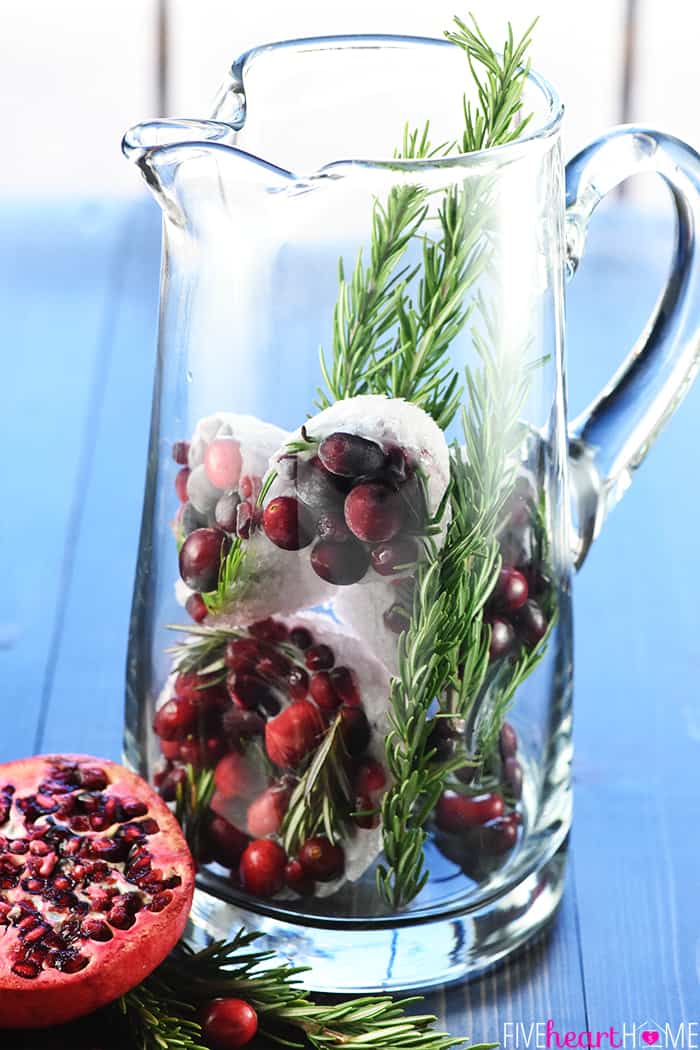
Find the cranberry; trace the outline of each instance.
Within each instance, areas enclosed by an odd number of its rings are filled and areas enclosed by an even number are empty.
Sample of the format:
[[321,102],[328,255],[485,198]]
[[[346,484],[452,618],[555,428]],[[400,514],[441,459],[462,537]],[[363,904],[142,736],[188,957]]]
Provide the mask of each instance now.
[[214,814],[210,820],[207,831],[207,846],[212,859],[228,868],[236,867],[239,863],[244,850],[250,841],[249,837],[220,815]]
[[512,849],[517,840],[517,832],[518,820],[516,814],[511,814],[492,820],[480,829],[479,836],[480,844],[485,853],[495,855],[500,855]]
[[364,711],[358,707],[342,707],[341,712],[341,730],[346,749],[351,756],[357,756],[363,753],[366,749],[371,737],[371,729]]
[[241,999],[227,998],[229,999],[215,999],[203,1007],[200,1014],[203,1036],[208,1046],[215,1050],[235,1050],[248,1044],[255,1036],[258,1026],[257,1013],[250,1004]]
[[346,498],[344,506],[344,511],[346,523],[351,531],[358,539],[368,542],[378,542],[390,540],[398,533],[403,523],[404,509],[400,495],[390,486],[376,482],[361,483],[353,488]]
[[359,795],[356,797],[353,815],[353,821],[359,827],[366,830],[370,830],[379,826],[380,820],[380,816],[373,804],[371,798],[367,795]]
[[241,470],[242,460],[239,442],[232,437],[222,437],[212,441],[207,448],[204,455],[204,464],[207,476],[212,484],[218,489],[227,490],[233,489],[238,486]]
[[379,544],[372,550],[371,557],[372,566],[379,575],[390,576],[402,571],[407,567],[415,564],[418,558],[418,545],[413,539],[406,537]]
[[286,641],[288,637],[288,631],[286,627],[282,622],[271,617],[258,621],[249,626],[249,633],[258,639],[272,643],[281,643]]
[[176,696],[186,699],[203,708],[224,708],[229,704],[224,687],[217,683],[212,684],[210,679],[193,671],[179,673],[176,678],[173,687]]
[[279,709],[279,702],[274,692],[263,680],[245,672],[232,672],[228,674],[226,681],[228,692],[231,699],[237,707],[251,710],[260,707],[269,712],[276,713]]
[[240,747],[243,742],[253,737],[263,735],[265,722],[259,714],[253,711],[232,706],[223,714],[222,727],[227,741],[230,747]]
[[342,543],[351,538],[351,534],[345,522],[345,518],[341,509],[332,509],[323,512],[316,521],[316,533],[319,538],[333,542]]
[[296,626],[290,632],[289,639],[294,646],[303,651],[307,649],[312,645],[313,639],[310,631],[306,628],[302,626]]
[[344,704],[353,707],[358,707],[361,703],[361,699],[356,677],[353,671],[345,666],[338,666],[331,671],[330,676],[330,680],[334,690]]
[[324,439],[319,445],[318,456],[324,467],[333,474],[351,478],[375,474],[385,466],[386,456],[381,446],[374,441],[352,434],[341,432],[335,432]]
[[255,641],[248,638],[233,638],[226,645],[223,658],[226,667],[235,671],[251,671],[255,669],[260,653],[260,645]]
[[305,662],[310,671],[327,670],[333,667],[334,663],[334,655],[330,647],[324,644],[318,644],[307,649],[305,655]]
[[301,865],[308,876],[319,881],[330,881],[340,876],[343,872],[345,864],[345,856],[341,847],[332,843],[325,836],[315,836],[306,840],[300,850],[298,858]]
[[313,569],[318,576],[327,582],[340,586],[345,586],[353,584],[363,578],[367,571],[370,561],[370,556],[366,550],[361,544],[351,540],[339,543],[328,540],[320,540],[313,547],[310,560]]
[[501,728],[499,736],[499,742],[500,752],[503,759],[513,756],[517,753],[518,743],[516,731],[510,723],[504,722]]
[[512,647],[515,639],[515,632],[510,622],[499,617],[494,617],[490,620],[491,636],[489,650],[489,656],[492,661],[500,659],[508,653]]
[[304,505],[316,512],[335,507],[341,506],[344,495],[342,482],[327,472],[318,457],[314,456],[309,460],[299,460],[297,464],[296,479],[296,487],[297,495]]
[[309,687],[309,677],[306,671],[302,668],[295,666],[290,671],[287,677],[288,688],[289,694],[292,699],[303,699],[307,696]]
[[477,796],[465,796],[447,789],[441,796],[436,807],[436,822],[443,831],[455,832],[482,825],[503,815],[504,811],[504,803],[501,795],[494,793],[485,794]]
[[247,817],[247,824],[249,833],[258,839],[278,832],[288,807],[291,791],[287,786],[279,785],[270,786],[256,799],[248,806]]
[[366,759],[359,767],[355,780],[355,786],[358,794],[370,796],[382,790],[386,784],[386,774],[384,769],[380,763],[372,759]]
[[411,471],[411,466],[408,461],[406,452],[399,445],[390,445],[386,450],[385,473],[395,482],[401,483],[407,480]]
[[533,600],[528,600],[518,612],[516,622],[519,635],[527,646],[534,647],[541,642],[546,633],[548,625],[546,617],[538,603]]
[[341,705],[341,698],[336,692],[334,688],[328,671],[320,671],[312,676],[309,689],[311,696],[321,710],[332,711]]
[[197,706],[192,700],[180,697],[174,697],[161,706],[156,712],[153,725],[157,735],[165,740],[173,740],[179,735],[186,733],[195,726],[197,718]]
[[214,511],[214,519],[217,526],[226,532],[231,534],[236,533],[238,509],[241,501],[238,495],[234,493],[226,493],[217,501]]
[[[184,785],[187,778],[187,770],[183,767],[177,767],[166,770],[162,773],[156,774],[154,781],[162,798],[166,801],[170,802],[176,799],[178,785]],[[179,757],[179,744],[177,744],[178,754]]]
[[286,679],[292,668],[290,660],[278,651],[270,646],[262,652],[257,664],[256,669],[258,674],[267,679]]
[[407,630],[410,624],[410,616],[404,607],[397,603],[393,603],[383,614],[383,621],[386,628],[394,634],[398,635]]
[[523,781],[522,767],[517,759],[513,757],[509,757],[504,760],[503,769],[504,778],[511,795],[516,800],[521,798]]
[[263,513],[262,523],[265,534],[276,546],[286,550],[298,550],[308,546],[313,537],[313,525],[309,515],[302,503],[292,497],[282,496],[270,500]]
[[179,522],[183,535],[186,537],[196,530],[207,526],[207,517],[198,511],[191,502],[186,502],[180,509],[178,517]]
[[256,516],[255,509],[252,503],[246,500],[240,503],[236,512],[236,534],[243,539],[248,539],[256,521]]
[[240,861],[240,876],[243,887],[254,895],[265,897],[273,897],[284,885],[284,876],[287,859],[284,849],[272,839],[261,838],[253,841],[246,848]]
[[217,529],[204,528],[196,530],[185,539],[179,555],[179,564],[180,574],[185,583],[195,591],[206,592],[215,590],[218,585],[220,562],[230,548],[230,541],[226,534]]
[[212,768],[223,754],[224,744],[218,737],[209,737],[197,740],[192,737],[188,738],[180,744],[179,757],[183,762],[192,764],[195,768]]
[[293,702],[279,714],[267,722],[265,728],[265,742],[267,753],[271,761],[282,767],[296,767],[308,753],[316,747],[318,741],[324,730],[324,720],[318,708],[308,700],[299,700]]
[[175,488],[178,499],[184,505],[187,501],[187,482],[191,471],[186,467],[182,467],[178,472],[175,479]]
[[528,583],[526,578],[519,570],[512,568],[505,568],[500,571],[494,591],[494,601],[501,608],[509,612],[513,612],[523,606],[528,598]]
[[172,449],[172,459],[179,465],[187,465],[189,452],[189,442],[183,441],[178,441],[173,444]]
[[252,798],[260,785],[259,777],[250,763],[243,755],[237,752],[232,752],[223,756],[217,764],[214,775],[214,782],[217,790],[224,799],[245,798]]
[[188,597],[185,606],[187,612],[195,622],[200,623],[205,619],[208,614],[208,608],[201,594],[195,593]]
[[173,761],[179,759],[181,742],[178,738],[171,741],[161,738],[159,744],[162,755],[169,761]]
[[286,864],[285,873],[285,882],[288,888],[301,895],[312,895],[315,888],[313,880],[309,877],[298,859],[293,859]]

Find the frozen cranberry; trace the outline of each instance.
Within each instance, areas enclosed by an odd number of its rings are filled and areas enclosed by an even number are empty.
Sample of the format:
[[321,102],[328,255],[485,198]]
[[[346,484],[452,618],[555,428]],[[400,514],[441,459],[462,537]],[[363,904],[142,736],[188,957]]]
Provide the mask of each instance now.
[[171,740],[167,740],[160,738],[159,744],[161,753],[166,760],[173,761],[179,759],[180,753],[181,740],[177,739]]
[[325,728],[323,717],[317,707],[308,700],[300,700],[292,703],[279,714],[267,722],[265,728],[265,742],[267,753],[271,761],[282,767],[295,768],[309,752],[315,748]]
[[371,798],[367,795],[358,795],[355,800],[354,810],[352,816],[354,823],[359,827],[365,830],[370,830],[379,826],[380,820],[380,816],[378,810],[373,805]]
[[343,483],[326,471],[318,457],[314,456],[309,460],[299,460],[297,464],[296,477],[296,487],[297,495],[304,505],[314,511],[318,512],[335,507],[342,507],[342,503],[345,493]]
[[451,790],[447,790],[440,796],[435,812],[437,825],[444,831],[455,832],[482,825],[503,815],[504,811],[504,804],[502,796],[492,793],[475,796],[465,796]]
[[343,703],[349,706],[356,707],[360,705],[361,699],[358,685],[355,673],[345,666],[339,666],[330,671],[330,680],[333,688]]
[[175,488],[177,496],[181,503],[184,504],[187,502],[187,482],[191,471],[186,467],[182,467],[178,472],[175,479]]
[[389,542],[381,543],[373,548],[371,555],[372,566],[379,575],[390,576],[402,571],[415,564],[418,558],[418,545],[413,539],[407,537],[403,538],[397,538]]
[[259,838],[250,843],[243,853],[240,864],[240,876],[243,887],[254,895],[265,897],[272,897],[284,886],[284,876],[287,859],[283,848],[273,840],[266,838]]
[[501,755],[504,760],[509,757],[514,756],[517,752],[518,744],[518,740],[516,732],[512,725],[508,722],[504,722],[501,728],[499,736],[499,746]]
[[223,658],[226,667],[235,671],[250,671],[254,670],[260,655],[260,645],[255,641],[248,638],[233,638],[226,645]]
[[226,680],[227,688],[230,698],[237,707],[252,710],[261,707],[268,712],[275,713],[279,708],[279,701],[271,688],[260,678],[248,673],[231,671],[228,675]]
[[188,597],[185,606],[187,612],[194,622],[200,623],[205,619],[208,614],[208,609],[201,594],[195,593]]
[[336,692],[334,688],[328,671],[319,671],[312,676],[310,682],[309,691],[313,699],[322,710],[331,711],[340,706],[341,702],[341,698]]
[[255,1036],[258,1026],[257,1014],[251,1005],[242,999],[228,998],[224,999],[215,999],[202,1007],[200,1015],[203,1036],[207,1046],[215,1050],[235,1050],[248,1044]]
[[331,509],[323,512],[318,518],[316,524],[316,533],[319,538],[333,542],[342,543],[350,539],[351,534],[346,524],[342,509]]
[[523,779],[522,768],[518,760],[513,757],[509,757],[504,760],[503,769],[504,779],[512,797],[517,800],[521,798],[522,794]]
[[513,612],[523,606],[528,598],[528,583],[526,578],[519,570],[512,568],[505,568],[500,571],[494,592],[494,601],[501,608],[509,612]]
[[207,448],[204,455],[204,464],[207,476],[212,484],[218,489],[231,490],[237,487],[241,471],[242,460],[239,442],[232,437],[222,437],[212,441]]
[[173,740],[179,735],[185,734],[194,727],[196,723],[198,710],[197,706],[192,700],[179,697],[174,697],[161,706],[156,712],[153,725],[155,733],[164,740]]
[[333,667],[334,661],[334,655],[330,647],[324,644],[320,644],[311,647],[306,650],[305,657],[305,663],[310,671],[327,670]]
[[313,538],[313,524],[303,504],[292,497],[282,496],[271,500],[266,507],[263,513],[262,523],[265,534],[276,546],[286,550],[298,550],[307,546]]
[[410,618],[409,614],[403,606],[397,603],[393,603],[383,614],[383,621],[386,628],[394,634],[398,635],[407,630],[410,624]]
[[265,721],[259,714],[253,711],[232,706],[223,714],[222,728],[229,746],[233,748],[240,748],[244,742],[256,736],[262,735],[264,731]]
[[361,544],[351,540],[339,543],[326,540],[319,540],[313,547],[310,558],[312,567],[317,575],[327,582],[340,586],[347,586],[358,582],[366,574],[370,561],[369,553]]
[[508,653],[512,647],[515,639],[515,632],[510,622],[500,617],[494,617],[490,620],[491,636],[489,650],[489,656],[491,661],[500,659]]
[[386,459],[384,469],[384,473],[396,483],[401,483],[407,480],[411,471],[411,467],[408,461],[406,453],[400,446],[391,444],[386,450]]
[[179,465],[187,465],[189,452],[189,442],[183,441],[178,441],[173,444],[172,449],[172,459]]
[[201,739],[189,737],[180,744],[179,755],[181,761],[192,764],[195,768],[210,768],[214,766],[222,755],[224,750],[224,744],[219,738],[214,736]]
[[399,531],[403,523],[404,509],[400,495],[390,486],[376,482],[361,483],[353,488],[346,498],[344,506],[345,519],[349,529],[358,539],[368,542],[380,542],[392,539]]
[[302,668],[295,666],[290,671],[287,677],[287,681],[289,694],[292,699],[303,699],[307,696],[309,687],[309,676],[306,671]]
[[204,592],[214,591],[218,584],[220,564],[230,547],[230,541],[226,534],[217,529],[204,528],[196,530],[185,539],[179,555],[179,564],[180,574],[185,583],[195,591]]
[[319,445],[318,456],[324,467],[333,474],[351,478],[376,474],[385,464],[385,453],[379,444],[358,435],[341,432],[335,432],[324,439]]
[[175,695],[190,700],[201,708],[224,708],[228,704],[226,693],[222,686],[218,683],[212,684],[211,679],[194,672],[180,672],[175,679],[173,687]]
[[271,617],[257,621],[249,627],[249,633],[258,639],[272,643],[281,643],[286,641],[288,637],[288,631],[284,623]]
[[247,824],[249,833],[258,839],[278,832],[288,807],[291,791],[287,786],[274,785],[269,787],[256,799],[249,805],[247,813]]
[[501,855],[512,849],[517,840],[517,832],[518,822],[516,814],[511,814],[495,819],[482,827],[479,832],[479,843],[485,853],[493,855]]
[[214,519],[217,526],[226,532],[232,534],[236,532],[237,524],[237,516],[238,508],[241,502],[240,497],[234,493],[226,493],[217,501],[214,511]]
[[191,502],[185,502],[178,512],[178,519],[182,534],[186,537],[196,530],[202,528],[206,527],[208,523],[206,515],[200,513]]
[[[160,795],[165,801],[170,802],[176,800],[178,785],[184,785],[187,778],[187,772],[185,768],[181,766],[179,767],[171,768],[155,775],[154,781]],[[179,757],[179,744],[176,744],[178,751]]]
[[323,882],[332,880],[338,877],[344,872],[345,858],[342,848],[323,836],[315,836],[306,840],[300,850],[298,858],[305,872],[312,878]]
[[302,865],[298,859],[292,859],[287,864],[285,870],[285,882],[288,888],[301,895],[307,896],[313,894],[315,886],[313,881],[305,871]]
[[310,631],[306,628],[302,626],[298,626],[291,629],[289,637],[290,642],[299,649],[303,651],[307,649],[312,645],[313,639]]
[[366,750],[371,737],[371,728],[363,710],[358,707],[342,707],[341,712],[341,730],[346,749],[351,756],[358,756]]
[[291,661],[287,657],[271,646],[266,645],[259,658],[256,666],[256,670],[258,674],[267,679],[277,679],[286,678],[292,667]]
[[355,786],[358,794],[370,796],[382,790],[386,784],[386,774],[384,769],[380,763],[372,759],[366,759],[361,764],[358,769],[355,780]]
[[244,798],[249,799],[253,797],[260,786],[260,776],[245,756],[235,751],[223,756],[217,764],[214,774],[214,782],[217,790],[224,799]]
[[207,846],[212,859],[228,868],[237,867],[239,863],[243,852],[250,841],[249,837],[219,814],[214,814],[211,819],[207,829]]
[[248,539],[255,523],[255,509],[252,503],[246,500],[241,502],[237,508],[236,515],[236,534],[243,539]]
[[533,600],[528,600],[522,608],[518,610],[516,624],[519,635],[527,646],[534,647],[541,642],[546,633],[548,625],[546,617],[538,603]]

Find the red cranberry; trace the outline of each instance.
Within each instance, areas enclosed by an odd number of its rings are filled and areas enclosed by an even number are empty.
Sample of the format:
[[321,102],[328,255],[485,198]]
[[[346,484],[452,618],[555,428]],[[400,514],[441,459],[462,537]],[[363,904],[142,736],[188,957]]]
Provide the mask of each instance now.
[[256,667],[257,673],[267,679],[286,679],[292,668],[290,660],[272,646],[264,643],[265,648],[262,651]]
[[[187,778],[187,772],[185,768],[181,766],[166,770],[162,773],[156,774],[154,781],[160,795],[165,801],[170,802],[176,799],[178,785],[184,785]],[[176,744],[178,751],[179,757],[179,744]]]
[[238,507],[236,513],[236,523],[235,530],[237,535],[243,539],[248,539],[256,521],[256,512],[255,508],[251,502],[247,500],[241,502]]
[[302,865],[298,859],[293,859],[286,864],[285,873],[285,882],[288,888],[301,895],[308,896],[313,894],[315,887],[314,882],[305,871]]
[[374,547],[371,554],[371,562],[374,569],[379,575],[390,576],[402,571],[415,564],[418,558],[418,545],[414,540],[408,537],[400,537],[389,542],[381,543]]
[[294,498],[287,496],[281,496],[270,500],[263,513],[262,523],[265,534],[276,546],[286,550],[299,550],[309,545],[313,538],[313,524],[309,515],[303,504]]
[[359,827],[366,830],[370,830],[379,826],[380,820],[380,815],[372,803],[371,798],[367,795],[359,795],[356,797],[353,815],[353,821]]
[[178,697],[174,697],[161,706],[156,713],[153,725],[155,733],[164,740],[173,740],[179,735],[187,733],[196,723],[198,710],[196,704],[189,699]]
[[240,876],[243,887],[252,894],[263,897],[273,897],[284,885],[284,876],[287,859],[284,849],[272,839],[262,838],[255,840],[246,847],[240,862]]
[[338,543],[343,543],[351,538],[351,533],[347,527],[343,513],[341,509],[332,509],[323,512],[316,521],[316,534],[320,539]]
[[226,532],[232,534],[236,532],[238,517],[238,511],[241,501],[239,496],[234,493],[226,493],[219,498],[214,510],[214,518],[217,526]]
[[231,490],[237,487],[241,471],[242,460],[239,442],[232,437],[223,437],[213,440],[208,446],[204,455],[204,465],[208,479],[216,489]]
[[327,670],[333,667],[334,661],[334,655],[330,647],[324,644],[320,644],[307,648],[305,655],[306,666],[312,671]]
[[341,729],[346,749],[351,756],[358,756],[366,750],[371,737],[371,729],[364,711],[358,707],[342,707],[341,712]]
[[522,794],[523,779],[522,768],[518,760],[513,757],[509,757],[504,760],[503,769],[504,779],[512,797],[517,800],[521,798]]
[[290,671],[287,677],[288,688],[289,694],[292,699],[303,699],[307,697],[309,686],[309,677],[306,671],[302,668],[295,666]]
[[256,799],[248,806],[247,817],[248,832],[256,838],[260,838],[277,833],[288,808],[291,791],[288,787],[279,785],[270,786]]
[[493,855],[501,855],[512,849],[517,840],[517,832],[518,822],[516,814],[510,814],[491,821],[480,829],[479,834],[480,845],[485,853]]
[[315,456],[308,460],[299,459],[297,463],[295,483],[298,496],[305,506],[317,513],[321,511],[335,507],[341,507],[347,485],[337,478],[328,473],[318,457]]
[[242,999],[215,999],[202,1007],[200,1015],[203,1036],[208,1046],[215,1050],[235,1050],[248,1044],[255,1036],[258,1026],[257,1014],[251,1005]]
[[261,707],[267,711],[276,712],[279,708],[279,702],[273,691],[263,680],[245,672],[232,672],[228,674],[226,682],[229,695],[234,704],[240,708],[251,710]]
[[510,622],[500,617],[494,617],[490,620],[491,636],[489,650],[489,656],[492,661],[500,659],[508,653],[511,649],[515,640],[515,632]]
[[245,756],[237,752],[232,752],[223,756],[217,764],[214,775],[214,782],[217,790],[224,799],[245,798],[252,798],[260,786],[260,778]]
[[344,704],[353,707],[361,706],[361,699],[358,685],[355,673],[345,666],[339,666],[330,671],[330,680],[334,690]]
[[284,623],[271,617],[257,621],[248,628],[250,634],[260,640],[272,643],[281,643],[286,641],[288,637],[288,631]]
[[159,742],[160,749],[163,757],[169,761],[174,761],[179,759],[181,742],[178,738],[171,741],[161,738]]
[[447,789],[440,797],[435,811],[437,824],[444,831],[455,832],[482,825],[503,815],[504,811],[504,804],[503,799],[499,794],[491,793],[478,796],[465,796]]
[[203,709],[210,708],[225,708],[228,704],[226,693],[222,686],[218,684],[211,684],[211,680],[195,672],[182,672],[177,675],[173,687],[176,696],[186,699]]
[[325,728],[323,718],[317,707],[308,700],[300,700],[292,703],[279,714],[267,722],[265,728],[265,742],[267,753],[271,761],[282,767],[295,768],[309,752],[315,748]]
[[185,607],[187,612],[194,622],[200,623],[205,619],[208,614],[208,609],[201,594],[195,593],[188,597]]
[[328,671],[320,671],[312,676],[309,689],[311,696],[321,710],[332,711],[341,705],[341,698],[336,692],[334,688]]
[[172,449],[172,459],[179,465],[187,465],[189,452],[189,442],[183,441],[178,441],[173,444]]
[[319,881],[330,881],[340,876],[343,872],[345,864],[345,856],[341,847],[333,844],[324,836],[315,836],[306,840],[300,850],[298,858],[304,870],[310,877]]
[[313,639],[310,631],[306,628],[301,626],[296,626],[290,631],[289,638],[290,642],[299,649],[303,651],[307,649],[312,645]]
[[394,603],[383,613],[383,622],[387,629],[393,633],[398,635],[407,630],[410,624],[410,616],[404,607],[400,604]]
[[541,642],[546,633],[548,625],[546,617],[538,603],[533,600],[528,600],[518,612],[517,617],[517,626],[518,632],[524,643],[529,647],[534,647]]
[[218,584],[220,563],[230,548],[230,541],[226,534],[217,529],[204,528],[195,530],[185,540],[179,554],[179,564],[180,574],[185,583],[195,591],[206,592],[215,590]]
[[225,646],[223,659],[227,668],[236,671],[254,671],[260,654],[260,645],[252,639],[244,638],[236,638],[230,640]]
[[516,731],[510,723],[504,722],[501,728],[499,736],[499,742],[500,752],[503,759],[513,756],[517,753],[518,743]]
[[341,432],[336,432],[325,438],[319,445],[318,456],[324,467],[333,474],[351,478],[375,474],[384,466],[386,458],[383,449],[376,442],[357,435]]
[[313,570],[319,577],[327,582],[340,586],[347,586],[358,582],[366,574],[370,561],[369,553],[361,544],[351,540],[339,543],[328,540],[320,540],[313,547],[310,558]]
[[187,481],[191,471],[186,467],[182,467],[178,472],[175,479],[175,488],[178,499],[183,504],[187,502]]
[[192,764],[195,768],[212,768],[222,756],[224,749],[224,743],[217,737],[209,737],[202,739],[197,739],[189,737],[180,744],[179,755],[181,761]]
[[216,814],[211,817],[207,831],[207,846],[212,859],[228,868],[237,867],[239,863],[244,850],[250,841],[249,837],[220,815]]
[[514,568],[505,568],[500,571],[494,591],[494,601],[500,607],[509,612],[513,612],[523,606],[528,598],[528,583],[526,578],[521,572]]
[[367,759],[362,762],[358,769],[355,780],[355,786],[358,794],[371,796],[384,788],[386,784],[386,774],[384,769],[380,763],[372,759]]
[[344,506],[345,519],[349,529],[358,539],[368,542],[380,542],[392,539],[399,531],[403,523],[404,509],[400,495],[390,486],[376,482],[361,483],[353,488],[346,498]]
[[259,714],[253,711],[239,708],[235,706],[230,706],[223,716],[222,723],[223,732],[230,747],[239,748],[247,740],[260,735],[264,732],[265,721]]

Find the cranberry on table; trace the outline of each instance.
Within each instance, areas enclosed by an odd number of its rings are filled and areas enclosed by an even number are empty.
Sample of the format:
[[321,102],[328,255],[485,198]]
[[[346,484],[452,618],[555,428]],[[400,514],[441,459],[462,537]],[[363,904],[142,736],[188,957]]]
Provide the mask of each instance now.
[[310,700],[299,700],[293,702],[279,714],[267,722],[265,728],[265,745],[268,757],[277,765],[284,768],[295,768],[309,752],[315,748],[325,728],[323,716],[317,707]]
[[324,439],[319,445],[318,456],[324,467],[333,474],[350,478],[375,474],[383,468],[386,462],[386,456],[381,446],[376,442],[357,435],[343,432],[335,432]]
[[330,647],[322,643],[317,645],[309,647],[305,653],[305,660],[307,668],[312,671],[325,670],[332,668],[334,664],[334,654]]
[[257,896],[269,898],[273,896],[283,887],[287,857],[282,847],[272,839],[263,838],[252,841],[246,848],[241,858],[239,873],[243,888]]
[[448,832],[455,832],[479,826],[503,816],[504,810],[504,804],[502,796],[496,793],[490,793],[477,796],[466,796],[451,790],[445,790],[441,796],[435,810],[436,822],[441,829]]
[[522,607],[527,600],[529,595],[528,582],[524,574],[515,568],[506,567],[501,569],[494,591],[494,600],[499,607],[509,612],[513,612]]
[[173,444],[172,449],[172,459],[179,465],[187,465],[189,452],[189,442],[183,441],[178,441]]
[[377,482],[361,483],[353,488],[346,498],[344,506],[345,519],[349,529],[359,539],[366,542],[378,542],[390,540],[398,533],[402,526],[404,518],[404,508],[402,499],[398,492],[390,486]]
[[204,465],[207,476],[212,484],[218,489],[227,490],[234,489],[238,484],[241,472],[242,460],[239,442],[232,437],[224,437],[213,440],[208,446],[204,455]]
[[280,496],[271,500],[264,509],[262,520],[263,530],[270,541],[280,548],[292,551],[301,549],[309,545],[313,538],[313,523],[304,505],[294,498],[287,496]]
[[180,574],[185,583],[194,590],[200,592],[209,592],[215,590],[218,584],[220,564],[230,547],[230,540],[223,531],[206,528],[196,530],[185,539],[179,555],[179,566]]
[[181,503],[185,504],[187,501],[187,482],[191,471],[186,467],[182,467],[178,472],[175,478],[175,488],[177,496]]
[[323,836],[315,836],[307,840],[300,849],[298,859],[304,870],[310,877],[319,881],[330,881],[343,874],[345,863],[345,853],[339,845],[331,843],[329,839]]
[[365,575],[370,565],[370,555],[364,546],[351,538],[344,541],[319,540],[312,549],[310,559],[313,570],[319,577],[327,582],[340,586],[347,586],[360,581]]
[[391,576],[416,563],[419,551],[416,541],[409,537],[405,537],[382,543],[374,547],[371,554],[371,563],[373,568],[380,576]]
[[307,873],[298,859],[292,859],[287,864],[285,870],[285,882],[288,888],[301,895],[309,896],[313,894],[315,887],[314,881]]
[[309,691],[313,699],[322,710],[333,711],[341,705],[341,698],[334,688],[330,675],[328,671],[319,671],[312,676],[309,687]]
[[537,602],[529,599],[517,613],[516,624],[519,636],[527,646],[533,647],[540,643],[546,634],[548,624],[547,619],[543,611]]
[[258,1020],[256,1012],[250,1004],[241,999],[226,998],[213,1000],[201,1009],[200,1018],[203,1036],[208,1046],[215,1050],[235,1050],[248,1044],[255,1036],[258,1026]]
[[185,604],[186,611],[193,621],[201,624],[208,614],[208,608],[201,594],[196,592],[189,596]]
[[491,629],[491,635],[489,649],[489,657],[491,661],[500,659],[506,655],[511,649],[515,640],[515,632],[511,623],[507,620],[500,617],[493,617],[489,622]]

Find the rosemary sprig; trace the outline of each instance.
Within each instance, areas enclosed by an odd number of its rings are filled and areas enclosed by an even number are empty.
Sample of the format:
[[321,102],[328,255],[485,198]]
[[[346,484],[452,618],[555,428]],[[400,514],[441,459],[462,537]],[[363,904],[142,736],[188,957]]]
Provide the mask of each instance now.
[[186,778],[184,782],[177,785],[176,794],[175,814],[180,824],[193,856],[200,856],[201,839],[205,829],[205,825],[215,788],[213,769],[196,770],[190,763],[186,768]]

